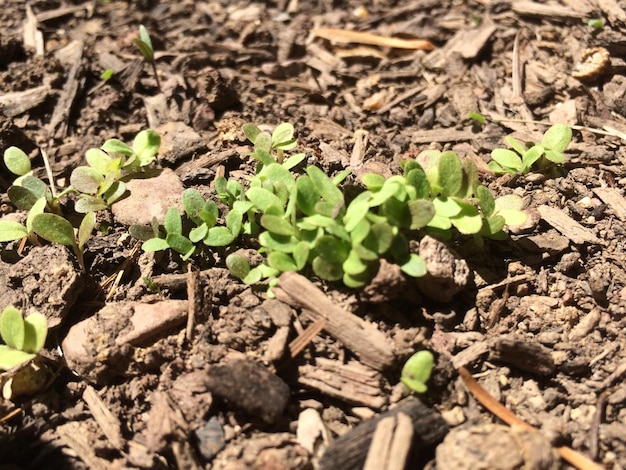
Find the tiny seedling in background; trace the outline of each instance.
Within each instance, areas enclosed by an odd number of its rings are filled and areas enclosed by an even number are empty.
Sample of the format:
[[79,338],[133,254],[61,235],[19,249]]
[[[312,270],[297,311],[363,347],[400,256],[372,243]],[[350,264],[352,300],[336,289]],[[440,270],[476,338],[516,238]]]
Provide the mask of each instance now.
[[514,150],[500,148],[492,150],[491,155],[492,160],[489,164],[489,168],[497,174],[502,174],[506,173],[515,174],[527,174],[536,162],[541,170],[551,164],[560,164],[564,162],[565,158],[563,153],[571,141],[572,136],[572,132],[571,128],[563,124],[556,124],[546,131],[540,143],[528,145],[510,136],[506,136],[505,140]]
[[475,133],[481,131],[485,123],[485,119],[483,115],[479,113],[469,113],[467,117],[473,121],[472,129]]
[[401,376],[401,381],[410,391],[417,393],[424,393],[427,391],[427,387],[426,383],[430,377],[432,372],[434,361],[434,356],[430,351],[422,350],[412,355],[406,362],[402,369]]
[[101,73],[100,78],[104,81],[106,81],[112,78],[114,74],[114,71],[111,69],[106,69]]
[[12,306],[7,306],[0,315],[0,335],[5,344],[0,345],[0,370],[7,370],[26,362],[34,358],[44,346],[47,334],[47,321],[45,316],[37,312],[34,312],[24,318],[19,310]]
[[587,25],[597,30],[602,30],[604,27],[604,20],[601,18],[593,18],[588,20]]
[[133,42],[139,49],[141,53],[145,59],[151,65],[155,77],[158,90],[161,92],[161,87],[157,71],[156,64],[152,42],[147,30],[144,25],[140,25],[139,30],[139,38],[134,38]]

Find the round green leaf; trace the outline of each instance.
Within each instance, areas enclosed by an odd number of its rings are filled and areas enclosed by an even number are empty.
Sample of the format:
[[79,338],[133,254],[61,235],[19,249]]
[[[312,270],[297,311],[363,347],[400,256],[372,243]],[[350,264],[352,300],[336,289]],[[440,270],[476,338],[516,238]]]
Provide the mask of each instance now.
[[435,214],[435,207],[431,201],[424,199],[417,199],[408,202],[408,206],[411,217],[411,223],[409,228],[412,230],[417,230],[427,225],[431,221]]
[[76,242],[74,229],[70,222],[58,215],[49,213],[43,213],[37,215],[32,221],[34,233],[51,242],[69,246],[74,246]]
[[93,212],[88,212],[83,218],[79,227],[78,234],[78,245],[81,249],[86,243],[90,237],[92,232],[96,225],[96,214]]
[[106,203],[100,198],[95,196],[85,195],[81,195],[75,204],[74,209],[79,213],[84,213],[95,212],[106,209],[107,207]]
[[250,265],[245,257],[242,256],[237,253],[232,253],[227,256],[226,261],[226,266],[234,276],[238,278],[243,280],[249,274],[251,270]]
[[14,349],[6,345],[0,345],[0,370],[8,370],[14,367],[24,363],[32,359],[37,355],[34,354],[26,353],[26,352]]
[[406,274],[413,277],[417,278],[426,275],[427,271],[427,267],[425,261],[419,256],[413,253],[411,253],[408,261],[400,266],[401,270]]
[[291,255],[284,253],[275,251],[270,253],[267,258],[267,261],[270,266],[276,269],[281,272],[292,271],[297,271],[298,269],[296,264],[294,260]]
[[294,126],[290,123],[282,123],[277,126],[272,134],[272,147],[277,148],[279,147],[285,150],[293,149],[297,144],[296,140],[294,137]]
[[44,346],[47,335],[48,328],[47,327],[47,320],[45,316],[38,312],[33,312],[24,319],[25,335],[23,350],[28,353],[38,353]]
[[442,196],[452,196],[457,195],[462,186],[463,180],[463,170],[461,161],[457,155],[453,152],[445,152],[441,154],[438,166],[439,183],[442,188]]
[[326,174],[319,167],[311,166],[305,170],[311,179],[316,191],[325,201],[334,206],[345,204],[343,194]]
[[428,380],[432,372],[434,361],[434,356],[430,351],[424,350],[414,354],[408,359],[403,367],[401,374],[403,383],[415,391],[421,393],[427,390],[425,384]]
[[572,131],[569,126],[562,124],[556,124],[547,130],[542,139],[541,144],[545,148],[561,154],[567,147],[571,141],[572,135]]
[[344,273],[343,279],[343,283],[348,287],[353,288],[359,288],[367,284],[369,280],[369,273],[366,271],[360,274],[356,275]]
[[12,203],[19,209],[27,211],[31,209],[31,208],[39,198],[38,196],[28,189],[24,187],[18,186],[13,185],[8,189],[7,194]]
[[165,239],[159,238],[152,238],[145,241],[142,245],[142,250],[146,252],[162,251],[170,248],[169,244]]
[[314,258],[312,263],[312,267],[315,273],[321,278],[328,281],[334,281],[342,279],[344,274],[342,269],[341,264],[336,264],[318,256],[319,257]]
[[490,217],[494,213],[495,207],[495,200],[490,190],[482,185],[478,185],[476,189],[476,195],[478,199],[478,202],[482,212],[485,217]]
[[333,236],[326,235],[321,237],[320,237],[315,245],[315,250],[318,256],[327,260],[332,263],[340,265],[348,257],[350,249],[349,245],[345,242]]
[[210,246],[226,246],[230,244],[234,241],[235,237],[232,233],[227,227],[220,226],[216,226],[209,229],[207,235],[203,241],[205,245]]
[[24,345],[25,333],[24,321],[21,312],[13,306],[7,306],[2,312],[0,316],[0,335],[5,343],[10,347],[15,349],[22,350]]
[[120,154],[128,157],[133,156],[134,153],[132,148],[131,148],[125,143],[118,139],[112,138],[105,141],[101,148],[110,155],[113,154]]
[[291,223],[286,220],[280,216],[264,214],[260,220],[260,224],[266,229],[275,234],[289,236],[294,234],[294,228]]
[[90,167],[99,172],[103,175],[109,171],[109,166],[113,160],[107,153],[100,149],[95,148],[91,148],[85,153],[85,157]]
[[31,171],[31,163],[27,154],[16,146],[9,146],[4,153],[4,162],[7,168],[12,173],[21,177]]
[[522,167],[522,161],[520,156],[516,153],[510,150],[506,149],[499,148],[495,149],[491,152],[491,158],[500,165],[506,169],[509,169],[517,171]]
[[482,227],[483,220],[476,207],[470,204],[464,202],[459,204],[461,205],[461,211],[455,216],[450,218],[451,223],[458,229],[460,233],[468,235],[479,233]]
[[144,130],[138,133],[133,142],[132,149],[137,156],[139,162],[139,166],[145,166],[149,164],[155,159],[161,143],[160,135],[155,130],[147,129],[149,130]]
[[74,169],[70,177],[70,184],[77,190],[82,193],[91,194],[96,194],[100,185],[104,180],[103,174],[94,168],[86,166],[82,166]]
[[27,230],[25,226],[17,222],[6,220],[0,220],[0,242],[7,242],[20,239],[24,237],[28,234]]
[[343,262],[342,267],[343,271],[347,274],[354,276],[361,274],[367,271],[368,266],[363,261],[357,254],[354,250],[351,250],[347,259]]

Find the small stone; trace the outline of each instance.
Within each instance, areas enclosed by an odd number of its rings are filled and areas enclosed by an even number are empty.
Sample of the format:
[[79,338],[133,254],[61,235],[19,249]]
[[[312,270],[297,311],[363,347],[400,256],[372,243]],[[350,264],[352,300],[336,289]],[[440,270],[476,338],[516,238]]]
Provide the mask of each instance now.
[[211,461],[219,451],[223,449],[225,445],[225,433],[218,419],[215,416],[210,418],[205,425],[195,430],[194,433],[198,441],[197,445],[198,449],[206,461]]

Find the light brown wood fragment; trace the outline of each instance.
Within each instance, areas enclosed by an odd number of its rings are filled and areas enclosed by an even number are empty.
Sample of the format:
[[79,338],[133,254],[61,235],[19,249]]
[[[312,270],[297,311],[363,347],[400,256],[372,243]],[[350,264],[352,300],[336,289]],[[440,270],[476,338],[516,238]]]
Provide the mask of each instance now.
[[626,13],[623,8],[618,1],[614,0],[595,0],[596,5],[602,12],[606,14],[608,18],[611,23],[620,22],[626,22]]
[[48,132],[51,137],[60,138],[64,138],[67,134],[69,115],[75,98],[79,89],[83,88],[85,82],[85,78],[81,77],[83,49],[84,45],[82,41],[74,41],[64,48],[72,51],[68,55],[68,59],[72,64],[67,79],[53,113],[48,126]]
[[451,128],[445,129],[418,130],[411,135],[411,143],[424,143],[447,142],[456,142],[472,140],[476,136],[471,130],[459,130]]
[[110,462],[97,456],[93,446],[89,441],[90,432],[86,423],[71,421],[57,427],[56,431],[60,437],[61,441],[68,447],[92,470],[110,470]]
[[602,201],[608,205],[615,214],[617,218],[623,221],[626,221],[626,198],[622,196],[619,190],[615,188],[594,188],[593,191]]
[[399,413],[398,415],[386,418],[379,422],[374,433],[372,440],[364,466],[364,470],[402,470],[406,468],[414,432],[411,420],[405,413]]
[[319,37],[325,39],[338,43],[352,43],[374,45],[386,47],[408,49],[415,49],[430,50],[434,49],[434,45],[430,41],[419,39],[410,40],[380,36],[375,34],[334,28],[314,28],[311,32],[313,36]]
[[51,90],[50,85],[46,84],[41,86],[22,91],[5,93],[0,95],[0,112],[7,117],[16,117],[44,102]]
[[91,412],[92,415],[102,430],[107,439],[116,449],[121,450],[125,448],[125,440],[122,435],[121,428],[121,422],[109,409],[92,386],[87,385],[83,393],[82,397]]
[[580,12],[575,11],[570,8],[554,4],[547,4],[529,1],[517,1],[511,3],[511,7],[516,14],[520,15],[552,18],[577,19],[581,19],[585,16]]
[[465,59],[471,59],[477,56],[489,40],[496,29],[495,25],[492,22],[486,21],[477,29],[463,29],[458,31],[446,44],[443,48],[435,50],[428,55],[424,60],[424,64],[431,68],[444,68],[449,61],[450,55],[454,54],[458,54]]
[[372,324],[338,307],[319,289],[304,276],[291,272],[281,274],[279,281],[279,288],[275,289],[276,297],[285,302],[306,307],[305,314],[315,321],[320,318],[326,318],[327,322],[324,328],[328,333],[341,342],[349,349],[355,353],[364,364],[377,370],[383,370],[391,366],[394,362],[394,356],[392,348],[386,337]]
[[356,129],[354,136],[354,145],[350,160],[350,168],[355,169],[360,168],[363,164],[363,160],[367,149],[369,133],[365,130],[361,129]]
[[549,224],[560,232],[574,243],[577,244],[591,243],[596,244],[602,244],[602,241],[596,237],[592,231],[584,227],[568,216],[561,210],[544,205],[537,208],[542,218]]
[[298,383],[320,391],[325,394],[346,402],[366,406],[373,409],[379,409],[387,404],[387,397],[381,391],[382,376],[377,372],[357,362],[351,362],[347,364],[338,361],[321,358],[317,358],[314,365],[304,364],[298,368]]

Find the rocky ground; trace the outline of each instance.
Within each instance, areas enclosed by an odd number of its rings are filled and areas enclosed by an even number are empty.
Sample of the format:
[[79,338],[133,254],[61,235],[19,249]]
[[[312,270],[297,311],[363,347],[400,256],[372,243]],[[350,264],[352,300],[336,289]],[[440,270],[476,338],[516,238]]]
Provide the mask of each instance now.
[[[624,332],[626,304],[626,203],[622,188],[626,182],[625,11],[613,0],[563,2],[353,1],[103,1],[5,0],[0,17],[0,150],[17,145],[29,154],[37,174],[46,179],[42,151],[47,154],[58,187],[68,186],[72,169],[84,163],[85,152],[113,137],[129,142],[141,129],[156,129],[163,138],[158,162],[175,183],[147,184],[151,200],[98,215],[100,229],[87,244],[83,274],[72,251],[60,245],[20,248],[19,242],[2,244],[0,307],[12,304],[27,312],[35,308],[47,316],[50,333],[41,357],[30,370],[42,381],[28,393],[19,390],[13,371],[0,375],[4,397],[0,405],[0,468],[217,468],[401,468],[405,452],[411,468],[569,468],[562,457],[572,450],[588,458],[577,467],[623,469],[626,465],[626,341]],[[169,204],[164,194],[192,187],[209,196],[217,174],[244,179],[254,172],[242,126],[247,121],[272,128],[283,121],[293,123],[306,160],[333,175],[346,168],[389,176],[400,172],[399,163],[428,148],[451,150],[479,165],[481,181],[495,193],[522,196],[529,219],[505,241],[488,241],[481,247],[470,237],[456,236],[444,243],[422,238],[420,250],[447,287],[424,288],[382,270],[370,287],[356,291],[302,273],[281,278],[276,300],[232,277],[223,263],[227,248],[188,264],[168,252],[142,253],[127,226]],[[551,123],[565,123],[575,128],[564,164],[543,173],[497,176],[486,168],[492,148],[503,147],[506,135],[537,143]],[[408,399],[399,378],[403,361],[421,348],[434,351],[437,359],[427,394]],[[518,424],[509,428],[480,403],[471,376],[497,401],[540,433]],[[142,23],[152,36],[159,82],[133,42]],[[3,167],[0,172],[2,219],[23,219],[6,194],[14,176]],[[254,249],[254,240],[240,240],[237,248]],[[486,123],[479,127],[469,114],[482,114]],[[604,27],[588,25],[590,19],[601,19]],[[387,464],[379,461],[392,448]]]

